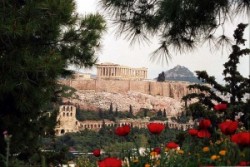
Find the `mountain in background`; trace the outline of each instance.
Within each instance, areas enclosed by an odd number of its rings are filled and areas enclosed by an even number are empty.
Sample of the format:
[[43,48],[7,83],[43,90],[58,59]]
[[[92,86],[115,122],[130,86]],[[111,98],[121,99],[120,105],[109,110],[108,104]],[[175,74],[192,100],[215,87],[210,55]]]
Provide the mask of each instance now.
[[197,78],[194,74],[194,73],[189,70],[188,68],[183,66],[178,65],[174,67],[174,68],[164,72],[165,77],[165,81],[184,81],[196,83],[201,83],[199,84],[203,83],[199,80]]

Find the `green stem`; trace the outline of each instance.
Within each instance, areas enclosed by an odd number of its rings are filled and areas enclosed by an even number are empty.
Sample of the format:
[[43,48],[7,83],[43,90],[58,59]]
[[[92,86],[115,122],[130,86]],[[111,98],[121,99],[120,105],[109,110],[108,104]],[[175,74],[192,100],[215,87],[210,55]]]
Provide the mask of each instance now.
[[6,167],[10,166],[9,165],[9,161],[10,149],[10,140],[7,140],[6,144],[7,142],[6,155]]
[[42,167],[46,167],[46,159],[44,155],[41,156],[41,162],[42,160],[41,164],[42,162]]

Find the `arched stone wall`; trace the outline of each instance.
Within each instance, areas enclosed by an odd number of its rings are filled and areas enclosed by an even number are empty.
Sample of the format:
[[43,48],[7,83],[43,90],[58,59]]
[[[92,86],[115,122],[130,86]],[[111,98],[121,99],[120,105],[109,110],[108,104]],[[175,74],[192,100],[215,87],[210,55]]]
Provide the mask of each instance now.
[[114,121],[106,120],[95,120],[97,121],[92,120],[82,121],[78,121],[75,116],[76,116],[76,107],[72,105],[62,105],[61,107],[60,105],[59,113],[57,119],[58,124],[57,125],[55,129],[56,135],[62,135],[66,133],[72,132],[76,132],[81,131],[87,129],[95,131],[99,131],[103,126],[104,125],[110,127],[116,127],[126,125],[130,125],[131,127],[146,128],[147,128],[147,125],[151,122],[156,122],[164,124],[167,128],[173,129],[184,130],[184,131],[188,129],[193,128],[194,124],[194,122],[193,121],[183,124],[178,123],[170,120],[171,121],[150,121],[149,118],[141,119],[122,119],[115,122]]
[[71,132],[75,132],[78,131],[78,120],[76,118],[76,107],[74,105],[68,104],[64,104],[66,105],[61,105],[59,108],[59,112],[57,117],[57,121],[58,123],[55,129],[56,135],[61,135],[65,133]]

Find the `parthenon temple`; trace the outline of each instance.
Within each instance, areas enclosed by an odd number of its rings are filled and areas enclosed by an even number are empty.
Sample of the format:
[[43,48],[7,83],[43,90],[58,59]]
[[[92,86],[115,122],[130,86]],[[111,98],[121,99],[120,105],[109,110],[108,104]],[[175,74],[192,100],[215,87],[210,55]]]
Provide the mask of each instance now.
[[141,68],[131,68],[126,66],[122,66],[117,64],[109,63],[102,63],[97,65],[97,78],[100,79],[112,79],[129,80],[142,80],[147,78],[147,68],[143,67]]

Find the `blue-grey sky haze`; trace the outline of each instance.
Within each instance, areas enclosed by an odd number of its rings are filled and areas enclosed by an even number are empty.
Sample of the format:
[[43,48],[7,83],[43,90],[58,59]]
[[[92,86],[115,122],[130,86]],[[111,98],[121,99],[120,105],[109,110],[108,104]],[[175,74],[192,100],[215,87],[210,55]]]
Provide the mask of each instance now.
[[[206,70],[208,74],[216,77],[217,81],[222,82],[222,78],[223,64],[227,61],[230,51],[226,53],[224,50],[223,54],[220,50],[212,48],[212,49],[206,45],[201,46],[189,53],[185,53],[181,54],[173,52],[172,57],[168,64],[163,65],[150,61],[150,54],[159,46],[157,39],[153,39],[151,43],[142,45],[137,43],[135,45],[131,46],[129,41],[124,39],[121,35],[121,37],[115,35],[115,30],[112,25],[108,21],[108,30],[104,35],[102,41],[102,47],[101,52],[98,53],[98,63],[110,62],[122,65],[133,67],[144,67],[148,68],[148,78],[151,79],[157,77],[160,72],[168,70],[172,68],[177,65],[184,66],[188,68],[193,72],[199,70]],[[76,0],[77,6],[77,12],[84,15],[85,14],[94,13],[98,12],[102,14],[100,9],[97,4],[98,0]],[[247,16],[239,17],[240,18],[234,19],[228,23],[225,29],[226,33],[232,36],[234,30],[237,26],[237,24],[242,22],[247,24],[248,20]],[[240,59],[239,71],[243,76],[247,77],[249,74],[249,56],[244,56],[246,57]],[[79,71],[92,73],[95,74],[97,69],[94,67],[90,70],[78,69]],[[249,34],[250,28],[248,27],[245,32],[245,38],[249,40],[250,36]],[[249,42],[247,41],[246,46],[250,47],[249,46]],[[216,50],[216,52],[214,51],[211,52],[211,50]]]

